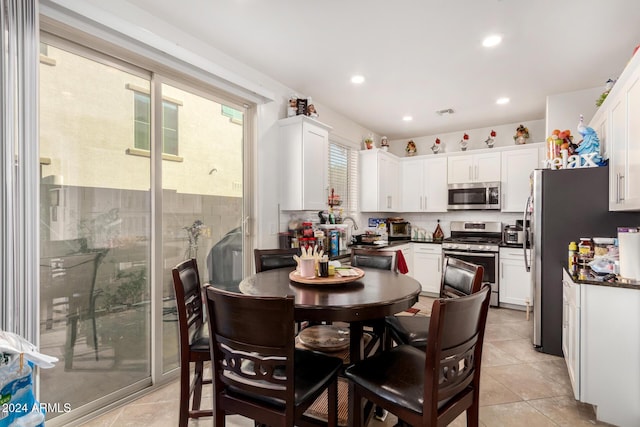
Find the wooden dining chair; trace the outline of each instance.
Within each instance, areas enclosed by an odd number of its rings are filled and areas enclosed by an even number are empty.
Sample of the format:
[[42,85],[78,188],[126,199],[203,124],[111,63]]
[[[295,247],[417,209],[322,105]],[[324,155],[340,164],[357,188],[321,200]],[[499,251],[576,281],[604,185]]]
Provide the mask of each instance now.
[[337,426],[337,376],[342,366],[342,360],[319,353],[295,348],[294,299],[292,295],[281,297],[264,297],[232,293],[208,285],[206,289],[208,316],[211,333],[211,353],[214,384],[214,425],[224,427],[227,414],[238,414],[254,420],[258,425],[281,426],[306,425],[305,420],[309,421],[304,413],[324,391],[328,389],[328,426]]
[[[455,258],[445,257],[440,292],[440,298],[452,298],[469,295],[481,290],[484,271],[484,267]],[[426,348],[429,330],[430,316],[387,316],[385,320],[386,331],[386,339],[385,348],[391,348],[391,340],[399,344],[408,344],[423,350]]]
[[[212,384],[211,378],[205,379],[203,375],[204,367],[204,362],[211,360],[210,351],[208,326],[204,320],[203,296],[197,263],[195,259],[189,259],[182,262],[172,269],[174,287],[178,314],[180,351],[180,396],[179,427],[187,427],[189,418],[199,418],[213,415],[213,410],[200,410],[203,384]],[[194,372],[192,382],[190,371],[192,362],[194,366]]]
[[488,284],[477,293],[457,298],[438,299],[434,303],[429,329],[429,337],[425,353],[410,345],[401,345],[351,365],[345,371],[345,375],[354,385],[354,397],[358,409],[353,415],[353,425],[357,427],[363,426],[362,397],[396,415],[398,419],[412,426],[443,426],[449,424],[460,414],[466,411],[467,426],[479,426],[479,394],[483,341],[491,290]]
[[356,267],[363,267],[374,268],[393,271],[397,271],[397,260],[395,252],[387,251],[383,251],[372,249],[352,249],[350,256],[350,265]]
[[255,269],[257,273],[278,268],[291,267],[296,267],[297,263],[293,258],[294,254],[300,256],[301,252],[300,248],[285,248],[283,249],[254,249]]

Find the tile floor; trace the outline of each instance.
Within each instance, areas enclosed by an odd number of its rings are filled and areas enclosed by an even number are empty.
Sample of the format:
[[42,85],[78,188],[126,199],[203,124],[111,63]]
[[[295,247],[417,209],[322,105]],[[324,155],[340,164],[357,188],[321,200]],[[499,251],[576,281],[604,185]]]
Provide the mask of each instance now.
[[[608,425],[596,421],[592,406],[576,402],[573,397],[564,359],[537,352],[531,346],[532,321],[526,321],[524,312],[500,308],[490,310],[487,322],[483,358],[480,403],[480,425],[488,427],[510,427],[577,426]],[[176,426],[178,414],[178,382],[174,382],[156,391],[81,425],[87,427],[128,426]],[[227,417],[227,427],[254,427],[253,421],[236,415]],[[372,420],[368,427],[392,427],[398,419],[390,413],[384,422]],[[422,298],[416,306],[424,313],[430,310],[431,298]],[[198,421],[190,421],[191,426],[212,426],[212,418],[204,418]],[[462,415],[454,421],[453,426],[466,426],[466,418]]]

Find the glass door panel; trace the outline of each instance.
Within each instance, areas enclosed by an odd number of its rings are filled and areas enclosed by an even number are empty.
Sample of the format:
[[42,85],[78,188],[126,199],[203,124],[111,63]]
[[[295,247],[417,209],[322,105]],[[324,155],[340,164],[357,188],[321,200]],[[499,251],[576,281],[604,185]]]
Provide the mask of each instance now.
[[[115,399],[111,394],[142,380],[150,381],[150,316],[151,310],[150,273],[151,221],[149,131],[145,134],[139,98],[150,97],[150,78],[137,71],[129,72],[96,56],[92,59],[45,44],[45,59],[40,62],[40,124],[41,188],[40,211],[41,222],[40,295],[40,348],[43,353],[56,356],[61,360],[54,369],[40,369],[40,398],[42,402],[68,404],[72,411],[100,399]],[[47,414],[47,419],[58,417],[61,413],[53,411]]]
[[241,281],[243,273],[243,152],[243,131],[244,113],[243,108],[222,104],[194,91],[190,91],[167,84],[162,84],[162,132],[163,160],[162,164],[163,200],[162,224],[163,252],[163,372],[178,367],[179,358],[177,317],[171,269],[186,258],[196,258],[202,282],[232,283]]

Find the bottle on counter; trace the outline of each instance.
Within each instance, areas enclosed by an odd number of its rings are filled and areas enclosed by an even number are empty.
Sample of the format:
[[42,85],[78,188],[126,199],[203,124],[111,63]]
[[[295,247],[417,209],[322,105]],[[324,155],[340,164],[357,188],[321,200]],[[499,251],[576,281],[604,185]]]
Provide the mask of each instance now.
[[433,240],[436,241],[442,241],[444,237],[444,233],[440,225],[440,221],[438,218],[436,228],[433,234]]
[[573,275],[577,275],[578,267],[578,253],[577,255],[578,248],[577,243],[573,241],[569,244],[568,251],[568,268],[569,272]]
[[589,259],[593,258],[594,248],[593,242],[592,242],[591,238],[585,237],[587,238],[580,238],[580,241],[578,245],[578,253],[579,257],[585,259]]

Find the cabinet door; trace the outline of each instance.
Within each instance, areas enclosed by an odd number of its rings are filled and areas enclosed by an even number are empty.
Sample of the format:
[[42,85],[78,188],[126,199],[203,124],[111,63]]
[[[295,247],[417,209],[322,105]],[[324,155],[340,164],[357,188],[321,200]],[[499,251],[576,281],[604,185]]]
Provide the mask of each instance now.
[[428,245],[419,244],[419,246],[415,247],[413,256],[414,278],[419,281],[423,292],[429,293],[435,295],[439,295],[442,271],[442,254],[440,245]]
[[328,136],[327,132],[312,125],[305,123],[303,126],[303,175],[301,179],[303,180],[303,210],[321,210],[326,208],[327,200],[327,176]]
[[618,100],[618,102],[612,107],[610,115],[609,137],[610,149],[610,210],[617,210],[622,209],[623,201],[625,197],[624,190],[625,170],[627,154],[626,151],[626,105],[622,100]]
[[499,254],[500,258],[499,300],[502,303],[511,304],[525,307],[531,304],[531,273],[526,271],[524,263],[524,255],[522,249],[501,249]]
[[423,187],[424,181],[423,177],[424,161],[420,159],[418,160],[410,160],[401,162],[401,174],[402,178],[400,187],[402,208],[402,212],[419,212],[423,210],[424,196],[424,192]]
[[528,195],[530,191],[530,174],[538,165],[538,149],[526,149],[522,150],[503,151],[501,163],[502,167],[501,182],[502,203],[501,212],[523,212]]
[[446,212],[448,203],[447,180],[447,169],[448,163],[446,158],[441,157],[439,158],[429,159],[424,162],[424,169],[423,173],[424,179],[422,186],[424,190],[423,203],[423,210],[427,212]]
[[448,168],[447,175],[449,184],[455,184],[472,182],[473,178],[473,156],[469,155],[465,156],[452,156],[448,157]]
[[624,210],[635,210],[640,209],[640,106],[640,72],[638,72],[635,79],[629,88],[627,94],[627,112],[626,116],[628,133],[627,135],[626,154],[626,175],[624,185],[625,189]]
[[580,400],[580,331],[581,327],[580,320],[579,293],[580,289],[578,284],[572,283],[571,281],[563,280],[563,309],[562,332],[562,348],[574,394],[575,400]]
[[500,152],[492,153],[479,154],[474,156],[474,166],[473,177],[475,182],[496,182],[500,181]]
[[379,167],[378,174],[378,184],[380,189],[379,193],[378,208],[381,211],[395,211],[399,210],[400,200],[399,202],[398,183],[399,179],[398,174],[398,161],[387,155],[379,154],[378,163]]

